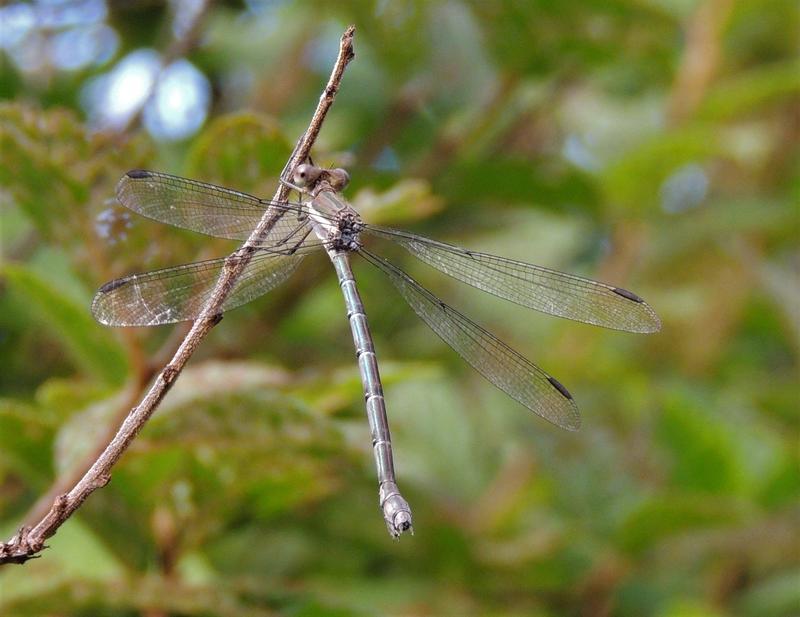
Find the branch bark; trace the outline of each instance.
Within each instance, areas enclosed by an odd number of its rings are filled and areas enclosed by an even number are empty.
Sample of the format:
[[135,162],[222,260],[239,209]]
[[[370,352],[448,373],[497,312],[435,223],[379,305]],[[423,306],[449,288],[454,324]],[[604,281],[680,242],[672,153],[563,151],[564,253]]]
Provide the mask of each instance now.
[[[221,307],[253,255],[254,249],[279,220],[281,214],[269,207],[246,242],[228,258],[210,299],[171,359],[156,377],[151,387],[139,404],[130,411],[115,435],[94,463],[69,492],[58,495],[49,510],[38,523],[32,526],[23,526],[7,543],[0,543],[0,563],[22,563],[34,557],[44,548],[46,539],[54,535],[59,527],[79,508],[92,492],[108,483],[113,467],[155,411],[202,340],[222,318]],[[300,138],[283,171],[283,176],[291,175],[295,167],[307,159],[338,91],[345,69],[354,56],[353,47],[354,26],[348,26],[341,39],[339,53],[331,74],[307,129]],[[288,200],[290,189],[281,183],[272,199],[283,204]]]

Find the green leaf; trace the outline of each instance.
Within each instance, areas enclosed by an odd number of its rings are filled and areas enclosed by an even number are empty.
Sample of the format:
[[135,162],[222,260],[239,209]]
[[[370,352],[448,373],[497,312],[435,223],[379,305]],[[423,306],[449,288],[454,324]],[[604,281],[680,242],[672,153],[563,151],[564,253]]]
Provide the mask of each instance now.
[[84,158],[89,156],[84,128],[72,112],[65,110],[55,110],[45,113],[21,105],[5,104],[0,107],[0,184],[10,187],[13,195],[23,211],[45,236],[49,236],[57,219],[53,215],[55,208],[74,213],[88,200],[89,189],[72,175],[72,169],[66,165],[67,157],[72,160]]
[[489,159],[462,161],[448,168],[437,180],[437,190],[452,202],[471,206],[482,200],[491,200],[505,205],[534,202],[555,209],[579,203],[590,209],[597,202],[596,195],[587,175],[570,166],[561,165],[556,168],[534,163],[529,160],[504,156],[495,156]]
[[738,613],[746,617],[780,617],[792,615],[796,615],[800,602],[800,570],[796,567],[779,572],[749,588],[742,596],[738,604]]
[[670,537],[695,530],[713,528],[738,522],[742,515],[741,508],[735,507],[729,500],[710,498],[695,494],[664,492],[644,502],[631,512],[620,529],[618,539],[620,547],[632,553],[642,553]]
[[394,224],[424,219],[441,210],[443,206],[442,199],[432,193],[430,185],[426,180],[408,178],[397,182],[388,189],[380,193],[371,188],[365,188],[358,192],[352,200],[353,205],[366,221],[375,224]]
[[263,193],[268,185],[273,187],[291,151],[291,146],[274,119],[250,113],[238,113],[215,119],[194,142],[187,156],[186,176],[200,179],[239,190]]
[[662,617],[724,617],[725,613],[713,608],[710,604],[697,601],[688,600],[685,598],[672,598],[670,602],[659,614]]
[[68,295],[62,292],[42,275],[27,266],[6,263],[0,271],[4,276],[9,289],[26,306],[37,315],[69,354],[77,365],[92,375],[109,383],[117,385],[123,382],[127,373],[127,362],[122,348],[115,342],[109,331],[105,330],[94,321],[89,310],[89,301],[82,305]]
[[800,467],[800,456],[797,451],[796,442],[790,448],[773,473],[764,479],[761,500],[766,506],[774,508],[796,503],[800,500],[800,475],[797,471]]
[[687,395],[679,396],[675,394],[667,401],[660,419],[657,434],[658,441],[668,450],[672,458],[671,477],[673,484],[683,489],[717,493],[736,492],[744,487],[743,471],[725,427],[704,411],[702,401],[693,400]]
[[[68,523],[60,528],[57,534],[47,541],[49,548],[40,559],[33,560],[23,567],[7,567],[0,569],[0,615],[38,615],[64,611],[65,596],[63,586],[69,582],[90,586],[97,583],[105,585],[123,576],[124,570],[94,531],[81,522],[80,517],[73,517]],[[50,593],[61,599],[58,608],[50,605],[48,598]]]
[[800,61],[795,60],[761,67],[744,73],[739,73],[733,78],[721,83],[711,90],[697,112],[698,118],[709,120],[726,120],[755,111],[760,107],[800,93]]
[[658,188],[665,179],[679,167],[690,162],[697,162],[726,153],[719,131],[714,126],[693,126],[683,129],[661,134],[645,141],[606,169],[602,175],[601,180],[607,199],[611,204],[628,209],[653,208],[658,202]]
[[[252,516],[269,519],[288,515],[306,505],[320,501],[336,488],[336,467],[341,464],[343,446],[340,432],[328,417],[315,413],[280,391],[287,376],[281,371],[256,362],[211,362],[193,366],[186,369],[116,470],[111,485],[92,498],[89,508],[94,522],[123,561],[135,557],[140,564],[153,550],[147,538],[147,521],[154,508],[168,508],[182,527],[184,545],[201,545],[223,520]],[[113,409],[122,401],[110,399],[93,404],[82,413],[74,415],[59,433],[59,461],[74,460],[92,439],[93,426],[103,426]],[[128,537],[118,537],[123,529]]]
[[51,476],[52,461],[49,446],[54,434],[51,418],[49,423],[45,415],[34,406],[7,399],[0,399],[0,478],[11,469],[29,481],[31,485],[40,489],[45,487]]

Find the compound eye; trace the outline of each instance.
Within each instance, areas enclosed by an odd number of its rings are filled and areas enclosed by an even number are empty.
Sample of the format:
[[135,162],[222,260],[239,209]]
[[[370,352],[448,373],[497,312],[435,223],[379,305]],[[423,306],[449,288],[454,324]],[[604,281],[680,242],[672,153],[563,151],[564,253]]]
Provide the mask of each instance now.
[[307,164],[303,164],[297,167],[293,175],[293,180],[295,185],[301,188],[304,188],[314,183],[319,176],[319,169]]
[[336,190],[340,191],[344,189],[348,184],[350,180],[350,177],[346,170],[340,168],[336,168],[329,171],[330,181],[332,187]]

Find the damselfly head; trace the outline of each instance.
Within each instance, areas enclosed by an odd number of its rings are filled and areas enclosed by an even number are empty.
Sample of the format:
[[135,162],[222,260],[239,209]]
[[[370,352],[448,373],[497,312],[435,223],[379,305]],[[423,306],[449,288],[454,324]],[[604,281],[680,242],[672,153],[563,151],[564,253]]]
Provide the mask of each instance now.
[[343,190],[349,182],[349,175],[345,170],[340,168],[332,169],[322,169],[310,164],[301,164],[295,170],[293,176],[293,182],[296,187],[310,190],[322,183],[329,185],[332,190],[337,191]]

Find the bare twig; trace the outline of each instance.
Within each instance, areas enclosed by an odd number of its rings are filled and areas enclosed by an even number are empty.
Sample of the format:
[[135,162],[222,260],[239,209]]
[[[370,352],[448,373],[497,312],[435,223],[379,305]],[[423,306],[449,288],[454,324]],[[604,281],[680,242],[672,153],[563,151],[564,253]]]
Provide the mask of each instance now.
[[[43,518],[56,498],[75,485],[88,471],[114,435],[115,429],[127,414],[130,409],[141,397],[145,387],[157,370],[169,360],[181,339],[187,335],[188,328],[179,327],[174,329],[173,334],[150,362],[145,359],[138,337],[132,330],[123,330],[122,335],[129,360],[132,377],[125,389],[125,393],[111,417],[108,428],[99,433],[83,458],[69,470],[55,478],[54,482],[37,500],[23,518],[24,522],[33,524]],[[203,0],[195,9],[188,24],[177,34],[162,57],[161,70],[178,58],[186,54],[196,43],[204,18],[208,12],[209,4],[207,0]],[[141,102],[134,114],[130,116],[124,124],[108,134],[109,139],[118,141],[127,138],[126,134],[139,124],[144,107],[154,98],[155,81],[147,95]],[[94,258],[94,263],[105,264],[107,260],[101,255],[103,250],[96,241],[96,235],[86,228],[87,248]],[[92,225],[87,221],[87,228]]]
[[[37,500],[24,517],[25,524],[30,527],[34,525],[44,517],[52,508],[52,503],[78,483],[103,452],[115,433],[115,427],[119,425],[125,417],[127,412],[139,399],[145,386],[155,372],[153,370],[144,380],[140,378],[145,376],[137,372],[125,388],[119,402],[114,404],[118,406],[111,415],[108,423],[98,435],[88,452],[75,464],[67,471],[58,476],[50,487]],[[2,549],[0,549],[0,563],[2,563]]]
[[[221,307],[241,274],[251,259],[257,245],[270,231],[282,215],[274,209],[269,208],[246,242],[226,260],[225,266],[209,300],[169,363],[164,367],[140,403],[130,411],[112,440],[90,468],[69,492],[56,497],[50,509],[40,521],[32,527],[24,527],[6,543],[0,543],[0,563],[23,563],[44,548],[44,543],[95,490],[109,482],[112,467],[116,463],[156,409],[202,340],[221,319]],[[307,129],[301,137],[284,169],[284,175],[293,171],[296,166],[306,160],[338,91],[345,68],[354,56],[353,45],[354,27],[350,25],[342,36],[338,58]],[[281,183],[272,200],[283,204],[288,200],[289,188]]]

